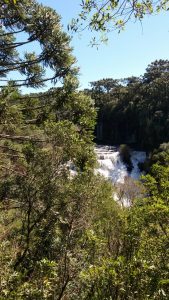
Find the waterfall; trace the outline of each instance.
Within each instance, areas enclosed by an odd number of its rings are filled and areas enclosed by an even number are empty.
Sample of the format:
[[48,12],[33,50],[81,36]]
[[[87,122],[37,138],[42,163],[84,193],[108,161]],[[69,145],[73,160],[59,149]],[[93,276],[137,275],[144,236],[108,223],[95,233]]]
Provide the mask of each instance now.
[[[145,161],[146,157],[146,153],[142,151],[131,151],[131,160],[133,168],[132,168],[131,172],[128,172],[127,168],[123,161],[122,162],[118,148],[119,147],[107,146],[103,146],[97,145],[95,148],[95,152],[97,156],[98,166],[97,170],[96,168],[96,173],[98,173],[102,175],[106,178],[112,181],[112,183],[116,184],[120,183],[124,183],[125,179],[129,177],[135,180],[138,180],[141,174],[142,174],[139,168],[139,163],[143,163]],[[76,175],[76,171],[75,167],[71,161],[67,165],[70,171],[70,173],[71,177]]]
[[146,153],[142,151],[131,151],[131,160],[133,167],[131,172],[129,173],[126,166],[122,160],[121,159],[119,151],[117,147],[105,146],[99,146],[99,145],[95,147],[95,151],[97,156],[99,165],[97,171],[98,173],[102,175],[106,178],[110,180],[114,183],[124,183],[125,178],[129,176],[130,177],[136,180],[140,178],[141,172],[139,168],[138,164],[144,162],[146,158]]
[[[141,174],[138,164],[144,162],[146,158],[146,153],[142,151],[131,151],[131,156],[132,168],[131,172],[128,172],[127,167],[121,159],[120,154],[118,147],[97,145],[95,148],[95,152],[97,156],[98,163],[98,167],[95,171],[96,173],[102,175],[107,179],[111,181],[114,187],[113,198],[117,201],[121,203],[121,205],[127,206],[131,205],[133,200],[141,196],[143,192],[141,185],[140,186],[138,180]],[[67,165],[70,171],[70,177],[73,178],[77,173],[76,169],[72,162],[69,162]]]
[[131,172],[128,172],[127,167],[121,159],[118,147],[104,146],[99,146],[99,145],[95,147],[95,151],[97,156],[98,162],[98,169],[95,171],[111,181],[114,187],[113,197],[116,201],[120,202],[121,205],[126,206],[131,206],[134,200],[142,195],[143,195],[143,187],[139,184],[138,180],[141,174],[142,174],[139,168],[139,163],[143,163],[146,158],[146,153],[142,151],[131,151],[131,156],[132,168]]

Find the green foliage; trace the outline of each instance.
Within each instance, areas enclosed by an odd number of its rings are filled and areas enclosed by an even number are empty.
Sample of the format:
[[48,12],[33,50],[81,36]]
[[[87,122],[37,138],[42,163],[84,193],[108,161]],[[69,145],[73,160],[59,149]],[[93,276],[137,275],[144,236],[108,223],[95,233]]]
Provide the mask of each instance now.
[[[96,160],[94,152],[93,137],[96,115],[92,99],[84,93],[76,91],[78,84],[69,45],[69,38],[60,30],[59,17],[53,10],[44,7],[33,1],[23,0],[14,5],[10,0],[1,9],[3,26],[0,33],[2,38],[0,77],[6,77],[10,71],[9,65],[13,67],[25,77],[22,83],[12,81],[0,89],[0,271],[0,299],[17,300],[52,300],[56,299],[83,300],[88,299],[123,300],[168,299],[168,235],[169,211],[168,207],[169,187],[168,144],[162,145],[155,159],[158,163],[153,166],[150,174],[143,178],[140,185],[128,182],[129,188],[133,189],[129,208],[121,206],[113,200],[113,190],[112,185],[94,172]],[[100,118],[107,120],[108,110],[110,119],[114,116],[123,117],[122,122],[133,119],[135,108],[141,118],[149,124],[149,138],[154,118],[159,120],[156,132],[161,132],[162,116],[157,109],[161,109],[163,113],[168,113],[167,98],[163,98],[166,94],[162,88],[157,107],[153,108],[160,88],[167,84],[167,69],[161,61],[162,67],[160,74],[156,72],[158,63],[149,67],[144,82],[136,78],[127,79],[123,84],[116,80],[104,80],[93,84],[92,96],[95,95]],[[53,88],[46,92],[23,95],[16,85],[25,85],[34,87],[41,86],[45,80],[44,71],[47,66],[54,71],[54,82],[59,78],[63,78],[63,87]],[[16,49],[22,44],[16,44],[13,34],[19,31],[26,31],[30,38],[40,43],[42,52],[39,57],[34,53],[26,53],[22,59]],[[126,162],[130,162],[129,148],[121,145],[121,154]],[[146,118],[147,99],[151,98],[151,121]],[[149,97],[153,92],[154,98]],[[140,187],[144,184],[145,189]]]
[[[71,48],[69,44],[70,39],[61,29],[59,15],[52,9],[48,7],[45,7],[32,0],[30,1],[25,0],[23,1],[17,1],[16,5],[14,5],[13,1],[7,1],[6,4],[1,6],[0,10],[2,26],[0,32],[1,38],[2,40],[0,53],[2,58],[0,65],[0,76],[7,78],[2,80],[8,82],[9,80],[8,76],[12,71],[16,80],[11,82],[12,86],[22,86],[38,88],[44,86],[46,81],[57,82],[57,80],[69,75],[76,75],[78,71],[76,67],[74,66],[75,60],[71,53]],[[37,44],[39,44],[39,51],[33,52],[27,51],[26,47],[30,44],[32,48],[37,49]],[[20,35],[17,34],[24,33],[24,40],[20,40]],[[19,78],[18,73],[23,77]],[[50,76],[46,75],[50,72]]]
[[[91,264],[89,268],[80,274],[84,286],[81,298],[84,299],[136,299],[140,300],[149,299],[168,299],[168,256],[169,254],[167,245],[168,243],[168,224],[169,220],[168,207],[168,200],[167,196],[169,192],[168,185],[168,167],[163,167],[156,165],[152,169],[153,176],[147,176],[143,178],[146,189],[147,197],[135,201],[131,208],[125,209],[122,218],[123,222],[118,230],[122,234],[120,235],[118,252],[115,254],[114,247],[109,249],[109,255],[104,256],[103,260],[97,260],[96,264]],[[90,237],[93,243],[97,243],[97,239],[91,232]],[[115,228],[112,229],[114,233]]]
[[[96,114],[90,97],[76,91],[78,82],[75,76],[77,70],[72,67],[74,61],[69,44],[69,38],[61,31],[58,16],[52,9],[44,7],[33,1],[24,0],[15,6],[9,1],[6,6],[1,7],[3,27],[1,34],[3,38],[1,53],[4,57],[0,73],[1,78],[8,75],[11,70],[18,70],[24,77],[23,81],[11,81],[0,89],[0,113],[1,117],[0,132],[1,141],[0,146],[1,159],[0,164],[0,237],[1,241],[0,258],[0,299],[61,299],[64,293],[73,294],[79,272],[88,261],[83,253],[83,236],[92,226],[92,216],[95,201],[111,195],[110,187],[106,192],[106,183],[94,175],[95,156],[93,151],[92,134],[94,128]],[[23,86],[40,87],[48,78],[44,77],[46,67],[50,68],[53,72],[52,80],[63,79],[63,87],[50,89],[48,92],[36,94],[24,95],[18,90],[17,86]],[[23,31],[28,34],[28,40],[24,44],[35,41],[40,43],[42,51],[39,55],[35,53],[27,53],[21,59],[21,52],[17,53],[17,48],[22,46],[21,42],[15,43],[14,35]],[[70,167],[71,163],[77,172],[72,177]],[[78,285],[76,289],[76,295],[80,287]]]
[[167,166],[169,162],[169,145],[168,143],[165,143],[161,144],[159,148],[154,150],[152,153],[150,158],[150,162],[151,164],[158,163],[164,166]]
[[134,145],[142,149],[148,150],[152,150],[159,147],[160,144],[168,142],[169,138],[169,131],[168,122],[169,110],[168,103],[169,93],[168,86],[169,62],[166,60],[160,60],[154,62],[147,67],[146,72],[143,77],[137,78],[133,77],[120,80],[109,79],[105,79],[92,83],[92,89],[87,92],[91,95],[95,102],[95,105],[98,110],[98,123],[102,125],[102,129],[103,135],[101,139],[102,143],[119,144],[124,143]]
[[[154,2],[150,0],[144,1],[139,1],[129,2],[126,0],[122,2],[115,0],[104,1],[92,0],[81,0],[81,10],[77,18],[73,18],[68,28],[76,32],[82,31],[87,27],[90,31],[95,32],[99,32],[101,37],[100,38],[101,42],[109,40],[107,34],[113,30],[117,30],[119,32],[125,28],[126,23],[133,19],[141,21],[146,14],[151,15],[159,12],[164,10],[165,12],[168,8],[168,0]],[[96,40],[96,36],[95,35],[91,41],[91,45],[98,45],[99,41]]]

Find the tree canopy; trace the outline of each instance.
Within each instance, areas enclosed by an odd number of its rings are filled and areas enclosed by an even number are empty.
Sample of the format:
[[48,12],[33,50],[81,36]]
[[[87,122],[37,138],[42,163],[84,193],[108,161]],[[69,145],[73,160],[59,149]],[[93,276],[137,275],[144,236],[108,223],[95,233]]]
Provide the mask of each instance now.
[[[164,137],[168,140],[168,129],[162,134],[168,114],[168,61],[157,61],[149,65],[144,76],[140,78],[134,77],[121,80],[105,79],[92,83],[92,91],[78,91],[77,69],[69,42],[69,37],[62,31],[58,14],[50,8],[44,7],[33,0],[13,1],[1,1],[0,12],[1,21],[0,34],[0,210],[0,300],[7,300],[101,300],[159,300],[168,299],[169,292],[168,263],[169,212],[168,208],[169,194],[169,144],[165,143],[152,153],[152,165],[149,174],[138,184],[133,185],[129,207],[125,207],[114,201],[113,196],[115,192],[112,184],[94,172],[97,164],[94,150],[93,135],[96,119],[96,113],[93,98],[99,112],[99,118],[110,121],[112,127],[112,116],[117,118],[119,123],[130,119],[135,125],[127,128],[132,130],[139,119],[141,128],[149,124],[148,131],[142,130],[142,140],[152,136],[153,129],[152,125],[156,124],[153,142],[159,143]],[[49,90],[30,93],[29,89],[25,92],[25,87],[42,88],[49,79],[53,85]],[[129,163],[130,155],[127,147],[121,146],[121,155],[124,162]],[[63,85],[53,86],[59,79]],[[30,47],[34,47],[36,51],[32,52]],[[158,140],[157,133],[161,133]]]
[[98,111],[97,128],[102,127],[102,137],[100,137],[100,142],[114,144],[128,143],[145,150],[153,150],[154,148],[158,148],[161,143],[168,142],[169,137],[168,122],[169,113],[168,106],[169,92],[168,88],[169,82],[169,60],[156,60],[147,66],[144,74],[139,77],[133,77],[121,79],[106,78],[91,83],[91,89],[87,91],[95,101],[95,105]]
[[[82,31],[86,28],[93,32],[97,32],[101,33],[101,40],[107,40],[107,33],[116,30],[121,31],[130,20],[137,20],[142,21],[145,15],[149,15],[157,13],[161,11],[168,11],[168,0],[162,0],[155,1],[151,0],[141,1],[136,0],[136,1],[123,0],[119,1],[113,0],[106,0],[102,1],[98,0],[80,0],[81,9],[78,18],[73,17],[71,24],[68,26],[74,31]],[[92,41],[93,44],[97,42],[96,36],[95,35]]]
[[[77,70],[74,65],[76,59],[71,55],[72,50],[69,44],[70,38],[61,30],[60,19],[59,15],[52,9],[48,7],[44,7],[33,0],[29,1],[23,0],[25,1],[19,1],[15,4],[11,2],[1,5],[0,10],[1,20],[0,39],[1,37],[0,48],[0,55],[1,59],[0,66],[0,72],[1,88],[4,83],[9,81],[10,76],[16,80],[13,80],[12,86],[41,87],[49,80],[55,83],[60,79],[65,77],[68,74],[76,74]],[[33,49],[37,49],[39,50],[31,51]]]

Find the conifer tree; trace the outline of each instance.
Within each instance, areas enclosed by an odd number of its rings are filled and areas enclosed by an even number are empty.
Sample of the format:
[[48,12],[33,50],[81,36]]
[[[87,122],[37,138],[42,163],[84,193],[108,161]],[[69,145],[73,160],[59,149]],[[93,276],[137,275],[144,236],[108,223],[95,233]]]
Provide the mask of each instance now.
[[[1,2],[0,11],[1,18],[0,47],[0,79],[1,83],[0,98],[0,114],[1,118],[0,129],[0,208],[2,213],[0,217],[0,238],[2,242],[0,253],[1,261],[0,265],[1,273],[0,291],[1,299],[61,299],[64,293],[71,295],[82,267],[87,257],[81,254],[82,237],[92,222],[90,217],[92,206],[99,197],[104,198],[103,193],[99,189],[106,184],[93,174],[95,159],[93,152],[92,133],[95,122],[95,111],[91,99],[82,93],[77,91],[77,69],[74,65],[75,59],[72,55],[72,50],[69,44],[69,37],[61,30],[60,18],[54,10],[43,6],[34,1],[23,0],[16,3],[12,1]],[[46,92],[23,94],[26,88],[41,88],[48,80],[54,85],[58,80],[62,80],[62,87],[53,87]],[[70,171],[71,163],[75,169],[74,173]],[[39,50],[31,52],[31,47]],[[112,195],[109,187],[108,194]]]

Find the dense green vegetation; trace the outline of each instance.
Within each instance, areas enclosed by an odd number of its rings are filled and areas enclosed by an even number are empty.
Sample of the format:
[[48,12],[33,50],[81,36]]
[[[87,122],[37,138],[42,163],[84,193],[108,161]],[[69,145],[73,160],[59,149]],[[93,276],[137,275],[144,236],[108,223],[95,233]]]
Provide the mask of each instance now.
[[[0,7],[1,18],[0,41],[0,78],[1,82],[0,97],[0,273],[0,299],[5,300],[72,300],[80,299],[107,300],[125,300],[168,299],[169,289],[168,265],[169,257],[169,207],[169,146],[164,142],[159,149],[152,151],[151,168],[150,173],[142,179],[141,187],[138,194],[134,184],[129,207],[124,207],[113,200],[113,189],[111,184],[95,174],[96,158],[94,154],[93,133],[96,120],[96,113],[91,96],[78,91],[77,73],[67,35],[61,31],[58,14],[51,9],[41,6],[33,0],[23,0],[22,2],[8,1]],[[154,72],[157,66],[164,67],[164,61],[150,66],[144,79],[133,79],[124,84],[111,80],[102,85],[94,83],[92,93],[99,111],[98,116],[105,125],[114,127],[114,135],[119,132],[119,139],[133,134],[138,116],[143,118],[136,128],[139,133],[138,145],[150,147],[150,139],[153,140],[152,148],[167,140],[168,136],[167,127],[163,133],[168,112],[167,93],[167,66],[162,73]],[[48,79],[54,82],[62,79],[62,86],[38,93],[25,93],[24,87],[41,88]],[[39,53],[31,53],[22,48],[33,42],[39,43]],[[125,146],[121,146],[121,156],[126,163],[130,164],[130,154]],[[123,136],[121,127],[127,118],[132,121]],[[150,126],[147,133],[145,124],[149,124],[146,109],[149,105]],[[74,176],[70,170],[71,163],[77,171]],[[26,40],[19,40],[21,32]],[[118,122],[111,119],[118,114]],[[155,132],[151,137],[153,127]],[[10,76],[16,80],[9,80]],[[160,110],[157,118],[156,112]]]
[[126,78],[121,80],[113,79],[105,79],[94,82],[91,83],[92,89],[88,91],[95,101],[95,105],[98,111],[98,132],[100,128],[102,133],[98,134],[98,138],[102,143],[117,144],[125,143],[134,145],[140,149],[151,150],[158,147],[161,143],[168,142],[169,138],[169,108],[168,104],[169,100],[169,60],[160,60],[152,63],[148,66],[144,75],[139,77]]

